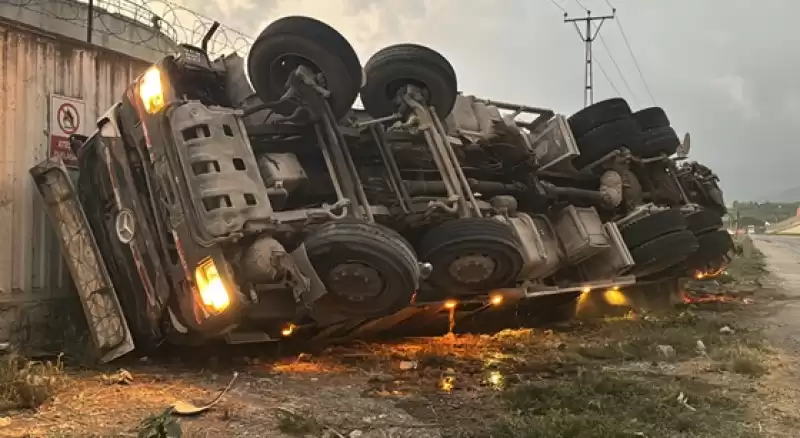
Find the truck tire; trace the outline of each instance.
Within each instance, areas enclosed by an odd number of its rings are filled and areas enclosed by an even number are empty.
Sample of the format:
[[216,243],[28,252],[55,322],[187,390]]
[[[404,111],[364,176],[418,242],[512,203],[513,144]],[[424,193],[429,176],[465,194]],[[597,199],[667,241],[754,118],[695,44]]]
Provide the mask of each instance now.
[[657,212],[641,218],[635,221],[626,224],[620,228],[620,232],[628,248],[632,250],[637,248],[646,243],[661,236],[675,232],[682,231],[687,229],[687,221],[683,215],[679,210],[670,209]]
[[733,249],[734,243],[729,233],[725,230],[715,230],[698,236],[698,242],[699,246],[698,250],[687,259],[686,266],[690,269],[696,270],[705,268],[707,264],[723,256]]
[[659,272],[667,270],[679,264],[684,261],[699,248],[698,240],[693,233],[687,230],[683,230],[663,235],[648,242],[643,244],[631,251],[631,254],[636,264],[629,273],[638,277],[643,277],[650,276]]
[[[285,84],[290,74],[297,65],[304,64],[324,76],[326,89],[330,92],[329,102],[335,116],[339,119],[349,112],[358,94],[362,80],[361,64],[354,49],[340,33],[323,22],[308,17],[290,16],[276,20],[266,27],[256,39],[251,48],[248,59],[248,73],[254,89],[264,102],[273,102],[281,98],[286,90]],[[296,107],[290,104],[274,109],[279,114],[290,115]]]
[[611,152],[622,147],[626,147],[632,151],[641,149],[641,131],[636,123],[630,117],[618,119],[614,121],[604,124],[588,132],[582,136],[576,138],[576,142],[581,154],[574,161],[576,168],[581,168],[601,158]]
[[649,107],[633,113],[632,117],[643,131],[648,131],[653,129],[670,127],[670,122],[664,110],[659,107]]
[[434,269],[427,280],[431,286],[446,292],[458,295],[487,292],[493,289],[510,286],[514,284],[521,270],[523,262],[519,239],[510,226],[494,219],[478,218],[463,218],[446,222],[427,232],[420,241],[418,253],[421,261],[431,263]]
[[424,46],[413,44],[398,44],[384,48],[373,55],[367,62],[365,66],[366,83],[361,92],[362,102],[367,113],[376,118],[389,116],[397,111],[398,105],[396,99],[398,91],[406,85],[412,84],[420,86],[427,92],[428,105],[432,106],[439,117],[443,119],[449,115],[453,108],[458,94],[458,87],[456,73],[449,61],[436,51]]
[[395,231],[377,224],[352,221],[336,221],[325,224],[316,230],[305,240],[306,250],[310,261],[328,290],[313,306],[351,318],[368,318],[388,315],[408,306],[419,286],[420,272],[418,262],[411,245]]
[[640,147],[632,150],[633,154],[640,157],[645,158],[655,157],[662,154],[669,156],[676,152],[681,143],[679,138],[673,128],[669,127],[661,127],[652,129],[643,133]]
[[581,137],[593,130],[605,124],[621,119],[627,118],[631,116],[631,110],[627,102],[621,98],[613,98],[595,103],[577,112],[568,118],[568,122],[575,138]]
[[706,209],[699,209],[701,210],[696,210],[685,215],[686,221],[688,225],[688,229],[698,236],[704,233],[720,229],[723,225],[722,218],[714,211]]

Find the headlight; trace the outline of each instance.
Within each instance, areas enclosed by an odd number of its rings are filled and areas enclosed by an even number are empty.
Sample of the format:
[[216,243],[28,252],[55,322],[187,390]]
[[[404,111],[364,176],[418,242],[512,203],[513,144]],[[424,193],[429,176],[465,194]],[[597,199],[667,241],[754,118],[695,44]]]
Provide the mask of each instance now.
[[156,67],[152,67],[145,72],[142,78],[139,88],[139,94],[145,110],[150,114],[154,114],[161,110],[165,105],[164,91],[162,86],[160,70]]
[[223,311],[230,306],[230,297],[224,285],[216,267],[213,261],[209,259],[199,264],[195,271],[197,285],[202,302],[208,309],[218,313]]

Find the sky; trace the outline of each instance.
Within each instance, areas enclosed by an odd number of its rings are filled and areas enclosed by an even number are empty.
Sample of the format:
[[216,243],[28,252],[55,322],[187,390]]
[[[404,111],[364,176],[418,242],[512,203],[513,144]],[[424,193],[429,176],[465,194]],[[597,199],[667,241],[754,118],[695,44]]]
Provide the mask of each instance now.
[[[692,133],[692,158],[711,167],[720,176],[727,200],[760,200],[800,185],[800,149],[795,144],[800,127],[800,83],[800,35],[793,20],[800,12],[800,2],[788,0],[668,0],[464,0],[205,0],[177,0],[182,4],[254,37],[269,22],[286,15],[306,15],[325,21],[340,31],[354,46],[363,64],[377,50],[392,43],[413,42],[430,46],[445,55],[455,67],[461,91],[482,97],[551,108],[568,115],[583,107],[583,44],[573,26],[564,23],[562,7],[572,15],[585,14],[584,6],[595,15],[612,13],[609,4],[616,7],[618,20],[605,22],[593,50],[600,67],[595,68],[595,100],[622,95],[634,109],[657,105],[665,109],[679,134]],[[623,37],[625,33],[643,75],[643,82]],[[603,67],[618,93],[599,69]]]

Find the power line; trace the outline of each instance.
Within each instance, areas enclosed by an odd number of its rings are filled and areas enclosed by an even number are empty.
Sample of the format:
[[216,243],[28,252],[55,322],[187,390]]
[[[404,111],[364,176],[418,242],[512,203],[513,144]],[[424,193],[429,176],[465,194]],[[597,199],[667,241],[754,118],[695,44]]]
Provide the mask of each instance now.
[[599,61],[595,60],[595,62],[599,68],[601,72],[611,87],[615,92],[617,96],[621,96],[621,94],[614,83],[606,72],[603,66],[602,65]]
[[630,44],[620,20],[618,15],[616,21],[622,35],[629,52],[633,60],[635,66],[641,79],[650,98],[654,106],[657,105],[654,97],[646,80]]
[[618,64],[612,54],[610,49],[601,34],[599,37],[601,43],[605,49],[607,54],[614,66],[618,72],[621,79],[624,85],[631,97],[635,105],[635,94],[632,90],[627,80],[621,70]]
[[580,0],[575,0],[575,1],[578,5],[581,8],[585,11],[588,12],[589,10],[582,4]]
[[564,13],[565,15],[568,14],[567,10],[562,6],[555,0],[550,0],[550,2]]

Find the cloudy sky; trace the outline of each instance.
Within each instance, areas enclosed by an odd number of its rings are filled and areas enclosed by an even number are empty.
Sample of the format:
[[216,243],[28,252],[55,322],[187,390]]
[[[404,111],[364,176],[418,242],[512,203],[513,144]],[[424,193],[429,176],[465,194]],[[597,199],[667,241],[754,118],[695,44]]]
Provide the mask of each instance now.
[[[728,200],[762,198],[800,185],[800,149],[794,144],[800,127],[800,56],[795,19],[800,10],[800,2],[787,0],[660,0],[612,0],[620,20],[606,23],[595,46],[595,56],[615,86],[635,109],[654,104],[633,62],[618,24],[626,34],[656,103],[666,109],[678,133],[692,132],[692,157],[711,166],[720,175]],[[484,97],[550,107],[567,115],[582,107],[583,46],[573,27],[563,23],[563,8],[573,15],[584,13],[583,6],[598,14],[611,13],[606,0],[213,0],[179,0],[183,4],[254,36],[266,23],[286,15],[308,15],[330,23],[352,42],[363,62],[380,47],[399,42],[415,42],[431,46],[446,55],[458,71],[461,90]],[[595,101],[618,94],[597,67]],[[610,58],[615,59],[622,76]]]

